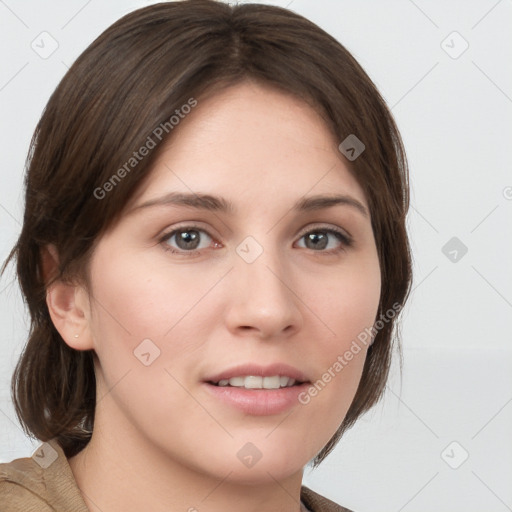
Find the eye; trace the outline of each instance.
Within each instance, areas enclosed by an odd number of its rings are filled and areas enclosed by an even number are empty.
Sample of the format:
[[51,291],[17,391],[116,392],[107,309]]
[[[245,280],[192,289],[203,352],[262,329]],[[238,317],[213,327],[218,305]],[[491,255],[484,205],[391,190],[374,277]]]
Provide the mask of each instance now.
[[[200,251],[209,247],[213,239],[208,232],[198,226],[193,225],[189,225],[174,229],[163,235],[160,239],[161,244],[165,250],[174,254],[178,254],[188,256],[197,256]],[[300,236],[299,240],[305,239],[304,248],[309,249],[315,252],[330,254],[334,254],[344,250],[352,246],[353,242],[352,238],[340,230],[330,227],[324,226],[312,229],[311,228]],[[221,244],[214,242],[214,247],[221,247]]]
[[353,245],[353,240],[347,235],[340,230],[329,227],[320,227],[318,228],[312,229],[301,235],[300,240],[305,239],[305,247],[317,252],[323,252],[331,254],[339,252]]
[[[170,232],[165,234],[160,240],[165,250],[177,254],[191,253],[186,255],[192,255],[197,251],[207,248],[210,244],[203,241],[205,237],[211,241],[212,237],[203,229],[192,225],[190,226],[186,226],[175,229]],[[174,248],[170,244],[173,240],[178,249]],[[216,243],[217,246],[220,245]]]

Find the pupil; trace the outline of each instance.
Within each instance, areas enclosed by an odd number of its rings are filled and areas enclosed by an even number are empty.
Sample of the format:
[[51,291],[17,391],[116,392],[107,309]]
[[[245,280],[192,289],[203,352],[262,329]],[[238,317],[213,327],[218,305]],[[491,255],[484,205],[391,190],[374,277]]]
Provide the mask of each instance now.
[[319,231],[320,235],[313,233],[312,233],[307,236],[307,240],[306,245],[308,245],[308,241],[313,242],[313,246],[308,248],[325,248],[327,244],[327,238],[325,234],[325,233],[320,232]]
[[199,239],[198,232],[196,231],[191,230],[185,231],[179,233],[177,240],[178,246],[183,249],[194,249],[197,247],[197,243]]

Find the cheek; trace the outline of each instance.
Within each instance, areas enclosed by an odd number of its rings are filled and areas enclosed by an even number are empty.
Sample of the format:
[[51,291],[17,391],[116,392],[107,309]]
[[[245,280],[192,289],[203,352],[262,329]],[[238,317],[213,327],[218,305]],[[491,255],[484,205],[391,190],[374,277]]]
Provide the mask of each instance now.
[[381,289],[381,276],[377,253],[361,259],[355,264],[341,267],[338,273],[327,275],[323,278],[324,286],[316,287],[314,293],[307,294],[308,300],[321,322],[322,339],[325,344],[323,354],[330,354],[331,359],[333,353],[346,350],[359,334],[363,333],[372,326],[377,315]]
[[110,399],[105,401],[104,406],[115,404],[136,423],[141,420],[139,412],[143,410],[147,429],[161,420],[168,402],[181,398],[180,409],[193,408],[193,402],[181,396],[179,387],[165,370],[175,373],[173,366],[183,364],[184,357],[191,354],[200,342],[192,331],[187,313],[212,284],[200,281],[192,283],[183,271],[146,264],[142,255],[132,258],[126,255],[113,263],[106,257],[98,257],[92,270],[95,277],[93,284],[93,313],[91,325],[99,366],[96,371],[100,393]]
[[318,336],[315,336],[315,357],[322,372],[316,376],[315,390],[304,397],[305,403],[309,398],[316,401],[320,414],[326,413],[325,421],[331,424],[331,429],[335,430],[346,413],[354,396],[361,377],[371,336],[371,329],[377,316],[381,287],[381,276],[376,253],[365,260],[358,260],[357,264],[345,266],[324,285],[321,292],[319,288],[315,288],[315,292],[303,295],[317,316]]
[[370,341],[370,328],[374,322],[378,307],[380,286],[374,285],[360,288],[355,287],[348,293],[338,293],[337,301],[332,297],[330,302],[326,300],[320,312],[322,318],[329,327],[324,329],[325,335],[316,338],[316,349],[313,356],[318,362],[317,366],[320,370],[312,384],[300,399],[305,408],[314,411],[315,423],[311,428],[311,435],[328,440],[336,432],[346,415],[356,393],[362,374]]
[[122,339],[130,338],[134,344],[137,339],[152,338],[162,340],[171,335],[173,329],[211,285],[208,281],[204,282],[199,278],[194,278],[191,282],[191,276],[178,267],[155,265],[154,257],[151,261],[139,253],[135,256],[125,255],[117,261],[111,262],[99,255],[94,270],[96,278],[93,284],[97,315],[95,322],[96,329],[103,337],[104,331],[115,333]]

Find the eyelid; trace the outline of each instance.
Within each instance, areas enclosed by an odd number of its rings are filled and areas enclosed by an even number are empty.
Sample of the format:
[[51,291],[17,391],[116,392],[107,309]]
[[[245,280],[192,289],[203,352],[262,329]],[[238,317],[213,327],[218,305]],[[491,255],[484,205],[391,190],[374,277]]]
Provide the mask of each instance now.
[[339,227],[335,225],[325,224],[327,223],[316,222],[318,223],[313,223],[308,225],[300,231],[296,236],[301,237],[313,230],[317,230],[319,231],[326,230],[330,230],[335,231],[339,233],[344,236],[347,240],[352,242],[353,238],[351,234],[345,229]]

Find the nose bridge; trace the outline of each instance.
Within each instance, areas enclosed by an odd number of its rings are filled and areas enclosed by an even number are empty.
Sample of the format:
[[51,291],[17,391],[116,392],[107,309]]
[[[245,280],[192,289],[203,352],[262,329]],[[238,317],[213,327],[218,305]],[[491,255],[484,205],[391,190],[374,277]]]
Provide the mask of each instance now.
[[231,327],[251,327],[259,331],[266,336],[276,335],[285,329],[296,328],[300,327],[301,317],[297,302],[297,297],[293,291],[293,286],[286,262],[277,245],[271,236],[260,237],[261,242],[252,236],[247,236],[236,248],[233,277],[236,281],[230,318]]

